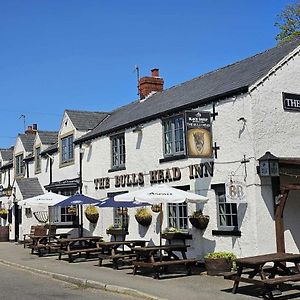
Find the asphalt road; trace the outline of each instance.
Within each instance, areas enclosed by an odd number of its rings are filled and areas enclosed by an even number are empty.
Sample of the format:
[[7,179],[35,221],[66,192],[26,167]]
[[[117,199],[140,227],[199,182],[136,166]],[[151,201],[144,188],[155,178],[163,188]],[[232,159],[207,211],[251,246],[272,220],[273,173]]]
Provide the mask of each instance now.
[[100,299],[103,300],[127,300],[138,299],[124,295],[93,289],[89,289],[74,285],[69,284],[38,274],[6,266],[0,263],[0,298],[4,300],[33,300],[62,299],[66,300],[70,299],[75,300],[79,299],[90,300]]

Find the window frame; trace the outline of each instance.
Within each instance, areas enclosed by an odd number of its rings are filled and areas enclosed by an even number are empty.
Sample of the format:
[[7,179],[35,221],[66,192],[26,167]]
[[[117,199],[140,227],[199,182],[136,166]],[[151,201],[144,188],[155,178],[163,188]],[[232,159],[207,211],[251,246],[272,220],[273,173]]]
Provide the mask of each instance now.
[[[110,137],[111,139],[111,168],[114,169],[118,169],[125,168],[126,162],[126,150],[125,133],[121,133]],[[121,138],[123,140],[123,144],[121,140]]]
[[41,150],[41,146],[37,146],[35,149],[35,173],[40,173],[41,171],[41,154],[40,156]]
[[[69,133],[65,135],[60,137],[60,162],[62,166],[68,165],[74,163],[75,151],[74,150],[74,135],[73,133]],[[67,141],[66,145],[64,145],[64,142]],[[71,138],[71,143],[70,141]]]
[[24,176],[25,172],[24,161],[24,154],[22,153],[20,153],[15,155],[15,176],[18,177]]
[[[225,184],[216,184],[211,186],[215,193],[217,209],[217,221],[218,227],[220,230],[229,231],[237,230],[239,225],[238,220],[238,210],[237,203],[230,202],[226,202],[226,195]],[[221,212],[221,205],[223,206],[222,213]],[[225,225],[221,220],[223,219],[225,223]],[[228,225],[230,223],[233,225]]]
[[[186,137],[185,139],[186,129],[185,118],[183,114],[180,114],[170,117],[162,119],[163,137],[163,153],[164,157],[168,158],[169,157],[175,157],[177,156],[186,155]],[[180,120],[181,122],[181,127],[176,127],[176,120]],[[178,145],[182,146],[182,149],[176,150],[176,146],[179,142],[180,144]],[[169,135],[170,140],[171,141],[167,142],[167,136],[168,132],[170,136]],[[170,123],[170,127],[168,131],[166,130],[167,128],[167,123]],[[176,138],[176,132],[179,131],[179,139]]]
[[[182,202],[184,203],[168,203],[167,205],[167,209],[168,227],[173,227],[187,232],[189,227],[187,226],[189,225],[188,220],[188,207],[187,202]],[[175,216],[172,216],[171,211],[172,208],[175,213]]]

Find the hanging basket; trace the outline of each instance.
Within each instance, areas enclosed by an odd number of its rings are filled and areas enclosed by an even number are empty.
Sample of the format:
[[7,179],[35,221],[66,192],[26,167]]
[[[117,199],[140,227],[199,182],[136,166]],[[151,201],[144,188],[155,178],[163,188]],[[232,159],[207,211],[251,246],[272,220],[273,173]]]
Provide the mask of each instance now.
[[157,205],[153,205],[151,206],[151,210],[156,213],[159,213],[161,210],[161,205],[159,204],[155,204]]
[[6,213],[0,213],[0,217],[4,219],[7,219],[8,214]]
[[141,225],[146,227],[150,225],[152,221],[152,215],[147,216],[143,216],[135,215],[135,217],[138,223]]
[[209,216],[205,215],[200,215],[202,216],[194,217],[190,216],[189,219],[190,222],[195,228],[200,229],[206,229],[208,225],[209,221]]
[[66,211],[68,211],[68,215],[69,214],[75,215],[77,211],[76,207],[71,206],[67,208],[69,209]]
[[99,216],[99,214],[97,208],[91,205],[87,207],[85,211],[85,215],[88,220],[92,223],[97,223]]

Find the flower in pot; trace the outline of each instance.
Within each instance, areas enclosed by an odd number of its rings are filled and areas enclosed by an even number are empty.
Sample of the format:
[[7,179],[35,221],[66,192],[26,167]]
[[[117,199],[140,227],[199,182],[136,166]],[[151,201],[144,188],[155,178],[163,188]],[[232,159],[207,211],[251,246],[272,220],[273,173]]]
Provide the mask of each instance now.
[[67,210],[68,211],[68,215],[69,214],[75,215],[77,210],[76,207],[77,206],[69,206]]
[[212,276],[216,276],[221,275],[225,272],[228,272],[235,268],[235,262],[237,258],[236,257],[232,252],[211,252],[213,253],[209,253],[204,257],[207,274]]
[[162,234],[162,238],[169,240],[179,240],[192,239],[192,236],[186,232],[184,232],[180,229],[173,227],[169,227],[165,229]]
[[96,207],[92,205],[89,205],[85,210],[85,215],[88,220],[92,223],[97,223],[99,217],[99,213]]
[[7,209],[3,208],[1,208],[0,211],[0,217],[4,219],[6,219],[8,214],[8,213]]
[[142,225],[143,226],[149,226],[151,224],[152,220],[152,216],[151,211],[147,208],[145,208],[141,207],[143,208],[138,208],[136,212],[135,217],[138,223]]
[[198,210],[196,210],[190,217],[189,215],[189,220],[190,222],[195,228],[200,229],[205,229],[207,226],[209,222],[209,216],[207,215],[203,215],[202,210],[200,209]]

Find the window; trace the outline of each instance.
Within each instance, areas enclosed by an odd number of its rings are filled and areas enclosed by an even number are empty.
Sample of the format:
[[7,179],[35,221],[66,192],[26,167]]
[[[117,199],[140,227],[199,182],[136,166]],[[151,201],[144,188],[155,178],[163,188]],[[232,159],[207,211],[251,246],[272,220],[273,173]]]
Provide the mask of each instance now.
[[235,203],[226,203],[226,199],[225,184],[216,184],[218,185],[213,185],[212,187],[215,191],[217,203],[218,213],[218,222],[220,229],[231,229],[229,230],[237,229],[238,225],[237,210],[237,204]]
[[164,139],[164,155],[167,156],[171,156],[183,154],[185,153],[185,148],[184,127],[184,120],[182,116],[175,116],[177,117],[170,118],[163,121]]
[[68,212],[69,207],[65,207],[53,206],[51,207],[49,207],[50,216],[49,220],[50,218],[51,223],[63,225],[73,225],[75,221],[76,223],[76,218],[78,218],[78,216]]
[[66,137],[61,139],[61,163],[67,163],[73,161],[74,157],[73,137],[73,136],[74,135],[70,135]]
[[22,154],[15,156],[15,163],[16,167],[15,172],[16,172],[16,176],[23,176],[24,174],[24,167],[23,158],[23,154]]
[[111,138],[112,152],[112,168],[118,168],[125,167],[125,138],[124,134],[116,136],[115,136]]
[[41,155],[40,157],[41,148],[39,147],[37,147],[35,151],[35,170],[36,172],[40,172],[41,170]]
[[187,207],[187,203],[183,202],[185,203],[179,203],[175,204],[171,203],[168,204],[168,227],[172,227],[184,230],[188,229],[188,220]]
[[128,228],[129,217],[127,211],[127,210],[128,209],[119,207],[113,209],[113,224],[114,226],[119,228],[123,228],[127,230]]

